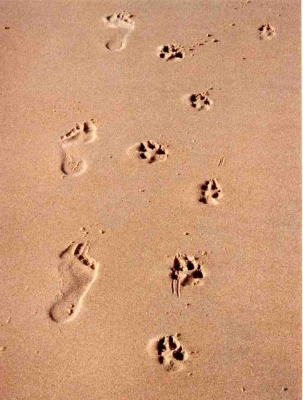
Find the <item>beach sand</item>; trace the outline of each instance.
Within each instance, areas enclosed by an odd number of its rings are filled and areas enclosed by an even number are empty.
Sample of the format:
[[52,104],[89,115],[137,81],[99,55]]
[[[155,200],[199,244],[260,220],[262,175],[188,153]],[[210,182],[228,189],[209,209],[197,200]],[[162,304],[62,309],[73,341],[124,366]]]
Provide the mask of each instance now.
[[273,0],[111,1],[1,1],[1,12],[1,228],[0,397],[4,400],[239,400],[301,399],[301,246],[300,31],[300,1]]

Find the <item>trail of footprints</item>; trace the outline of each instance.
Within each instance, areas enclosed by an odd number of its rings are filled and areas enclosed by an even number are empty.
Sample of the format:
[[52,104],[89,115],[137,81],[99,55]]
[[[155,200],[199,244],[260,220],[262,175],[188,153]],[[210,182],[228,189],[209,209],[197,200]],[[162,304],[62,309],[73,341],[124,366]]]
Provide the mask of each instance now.
[[[58,323],[66,323],[71,321],[80,313],[85,296],[98,276],[99,264],[89,253],[90,249],[89,242],[78,243],[73,242],[60,254],[59,271],[61,285],[57,296],[49,312],[51,319]],[[82,124],[77,123],[75,127],[67,133],[61,136],[60,141],[62,154],[61,170],[66,177],[72,177],[82,175],[88,168],[87,161],[81,156],[84,146],[95,141],[97,137],[97,127],[92,119]],[[177,253],[174,258],[169,274],[172,294],[181,297],[181,292],[187,287],[201,284],[205,279],[204,263],[193,256]],[[168,373],[182,370],[189,355],[180,342],[180,334],[164,335],[152,340],[152,357],[156,356],[158,362]],[[135,26],[132,13],[125,11],[112,14],[103,18],[104,25],[113,30],[112,36],[106,43],[106,48],[111,51],[119,52],[126,47],[130,33],[134,30]],[[127,151],[128,155],[148,164],[165,161],[169,157],[168,146],[151,140],[147,140],[133,145]],[[218,205],[223,195],[221,186],[216,178],[212,178],[203,182],[199,187],[199,202],[205,205]],[[198,111],[211,109],[213,103],[208,90],[200,93],[188,94],[182,97],[184,103]],[[171,44],[158,47],[157,52],[158,57],[169,62],[185,59],[185,50],[183,46]],[[267,23],[258,28],[260,40],[270,40],[276,35],[275,28]]]

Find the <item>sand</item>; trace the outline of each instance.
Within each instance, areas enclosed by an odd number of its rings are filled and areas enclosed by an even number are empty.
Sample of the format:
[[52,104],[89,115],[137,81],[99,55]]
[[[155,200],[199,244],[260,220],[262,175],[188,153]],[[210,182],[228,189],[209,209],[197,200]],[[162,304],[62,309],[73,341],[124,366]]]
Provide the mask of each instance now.
[[246,399],[271,400],[301,398],[301,379],[300,168],[300,2],[296,0],[168,1],[1,1],[1,12],[1,224],[0,397],[4,400],[163,400],[230,400]]

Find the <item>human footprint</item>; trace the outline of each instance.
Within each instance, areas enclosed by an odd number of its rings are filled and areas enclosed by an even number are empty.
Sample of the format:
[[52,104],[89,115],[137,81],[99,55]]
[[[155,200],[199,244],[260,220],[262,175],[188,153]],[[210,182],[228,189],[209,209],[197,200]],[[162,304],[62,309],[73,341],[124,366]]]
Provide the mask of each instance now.
[[82,124],[77,123],[75,127],[70,131],[62,136],[61,136],[60,140],[62,149],[62,157],[61,170],[64,174],[65,177],[73,177],[78,176],[84,173],[87,169],[87,162],[81,158],[83,157],[79,153],[83,144],[87,144],[93,142],[97,137],[97,129],[92,119],[91,120]]
[[87,163],[83,160],[79,160],[72,156],[67,152],[63,150],[63,158],[61,166],[61,170],[64,174],[64,176],[78,176],[84,173],[87,169]]
[[132,19],[133,15],[125,11],[119,13],[115,13],[103,18],[104,23],[108,28],[112,28],[116,29],[116,31],[112,38],[106,44],[106,49],[113,51],[119,51],[123,50],[126,46],[129,34],[132,32],[135,27],[135,23]]
[[61,143],[63,147],[78,145],[82,143],[88,143],[92,142],[96,139],[97,135],[97,129],[94,123],[94,122],[93,118],[91,120],[82,124],[77,123],[75,127],[65,135],[61,136]]
[[99,263],[88,254],[89,248],[90,246],[88,242],[82,243],[78,243],[72,242],[64,252],[59,256],[62,261],[59,265],[59,270],[61,282],[61,286],[59,294],[59,298],[53,305],[50,310],[50,316],[55,322],[64,323],[71,321],[78,315],[81,309],[83,300],[96,278],[98,273]]

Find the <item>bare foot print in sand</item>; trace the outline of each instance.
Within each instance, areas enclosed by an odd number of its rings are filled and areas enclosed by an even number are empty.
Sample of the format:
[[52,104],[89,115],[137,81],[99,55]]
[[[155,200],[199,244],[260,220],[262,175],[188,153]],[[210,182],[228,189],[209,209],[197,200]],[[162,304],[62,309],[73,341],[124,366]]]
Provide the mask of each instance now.
[[91,121],[85,122],[82,124],[77,123],[75,127],[65,135],[61,136],[61,141],[62,147],[66,147],[78,145],[84,143],[88,143],[92,142],[96,139],[97,135],[97,129],[95,125],[93,120],[89,120]]
[[202,269],[203,262],[199,262],[195,257],[182,254],[179,253],[175,256],[173,265],[170,273],[172,293],[177,295],[179,298],[181,295],[181,288],[187,286],[200,284],[204,276]]
[[158,47],[157,51],[158,57],[164,59],[165,61],[182,60],[185,56],[185,51],[183,46],[176,45],[172,44],[173,45],[163,45],[159,47]]
[[75,177],[80,175],[87,171],[87,164],[84,160],[80,160],[70,155],[67,151],[63,150],[62,151],[62,159],[61,170],[63,173],[65,177]]
[[61,136],[62,157],[61,170],[65,177],[74,177],[78,176],[82,174],[87,171],[88,166],[86,161],[82,159],[79,153],[79,149],[83,144],[87,144],[92,142],[96,140],[97,134],[97,129],[95,125],[93,120],[91,120],[82,124],[77,123],[75,127],[65,135]]
[[203,203],[203,204],[212,205],[218,205],[219,201],[218,200],[222,198],[223,194],[222,189],[217,179],[212,179],[205,181],[200,187],[201,191],[201,195],[199,201]]
[[156,357],[159,364],[161,364],[167,372],[177,372],[182,370],[185,366],[185,362],[188,358],[188,352],[184,349],[179,340],[180,334],[171,335],[163,336],[157,338],[151,341],[149,345],[149,351],[151,355]]
[[144,142],[138,143],[128,149],[128,153],[129,155],[144,161],[148,163],[152,163],[160,161],[165,161],[168,156],[168,152],[167,147],[154,141],[149,140]]
[[276,35],[275,28],[269,24],[268,23],[263,25],[259,28],[259,36],[260,40],[270,40]]
[[58,300],[53,305],[50,310],[50,316],[55,322],[62,323],[68,322],[75,318],[80,312],[82,303],[86,294],[97,277],[99,265],[93,258],[88,255],[89,247],[89,243],[76,243],[72,242],[68,248],[60,255],[62,261],[59,266],[60,277],[61,281],[60,296]]
[[209,110],[213,104],[213,102],[209,97],[209,93],[208,91],[196,94],[189,94],[185,95],[182,99],[183,103],[199,111],[204,110]]
[[133,15],[125,11],[113,14],[103,18],[104,24],[105,22],[106,27],[115,29],[115,32],[112,38],[106,44],[106,49],[113,51],[121,51],[126,47],[128,39],[129,34],[133,31],[135,27],[135,23],[132,19]]

